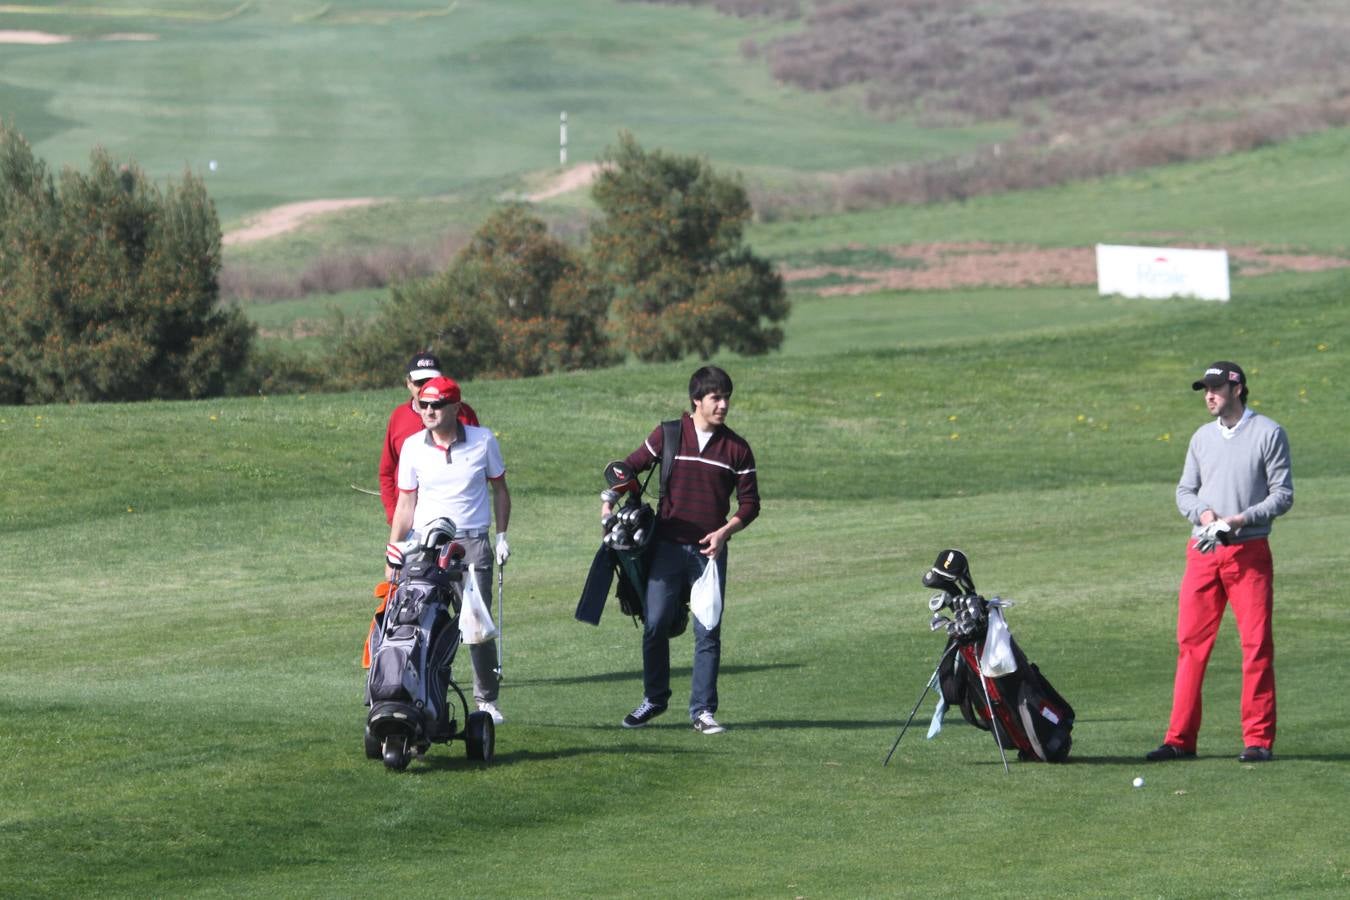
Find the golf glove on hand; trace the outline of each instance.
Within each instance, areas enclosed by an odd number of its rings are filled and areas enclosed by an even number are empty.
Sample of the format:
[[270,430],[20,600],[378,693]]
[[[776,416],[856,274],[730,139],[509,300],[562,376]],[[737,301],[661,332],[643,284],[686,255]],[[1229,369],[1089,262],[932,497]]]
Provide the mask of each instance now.
[[498,532],[495,551],[495,561],[498,566],[504,566],[508,561],[510,554],[510,550],[506,532]]
[[1212,553],[1218,543],[1227,544],[1231,527],[1221,519],[1216,519],[1203,529],[1200,535],[1196,539],[1196,549],[1203,554]]
[[402,567],[404,563],[404,553],[402,549],[398,544],[392,543],[387,543],[386,548],[386,562],[391,568],[398,569]]

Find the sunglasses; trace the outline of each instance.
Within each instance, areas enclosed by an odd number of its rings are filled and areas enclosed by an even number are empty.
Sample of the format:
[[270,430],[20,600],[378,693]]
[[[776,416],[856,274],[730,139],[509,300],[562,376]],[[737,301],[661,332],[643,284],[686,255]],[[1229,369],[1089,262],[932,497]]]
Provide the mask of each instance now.
[[418,401],[419,408],[425,410],[430,409],[439,410],[451,404],[451,401],[445,400],[439,401]]

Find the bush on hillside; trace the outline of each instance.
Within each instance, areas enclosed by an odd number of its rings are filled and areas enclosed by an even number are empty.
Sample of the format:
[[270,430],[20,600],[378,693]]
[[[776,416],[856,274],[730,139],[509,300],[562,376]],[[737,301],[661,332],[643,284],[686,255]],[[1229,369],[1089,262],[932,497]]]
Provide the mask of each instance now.
[[526,376],[609,365],[617,361],[605,330],[610,294],[579,253],[547,233],[546,225],[519,206],[508,206],[492,214],[443,274],[425,281],[396,286],[369,328],[348,328],[338,342],[333,364],[339,381],[352,386],[388,385],[390,369],[419,348],[430,347],[439,352],[445,365],[457,378]]
[[102,148],[93,151],[88,174],[67,168],[56,181],[20,134],[0,123],[0,403],[202,397],[224,393],[249,352],[255,331],[238,310],[217,307],[221,236],[215,209],[201,181],[190,174],[161,193],[135,165],[117,165]]
[[618,326],[628,350],[643,361],[673,360],[694,352],[705,359],[724,347],[743,354],[760,354],[781,346],[783,330],[772,323],[785,320],[789,308],[781,275],[742,244],[743,229],[752,212],[746,192],[739,180],[719,176],[700,158],[645,152],[630,134],[622,134],[618,148],[609,151],[592,193],[605,218],[593,225],[591,246],[596,265],[613,289]]

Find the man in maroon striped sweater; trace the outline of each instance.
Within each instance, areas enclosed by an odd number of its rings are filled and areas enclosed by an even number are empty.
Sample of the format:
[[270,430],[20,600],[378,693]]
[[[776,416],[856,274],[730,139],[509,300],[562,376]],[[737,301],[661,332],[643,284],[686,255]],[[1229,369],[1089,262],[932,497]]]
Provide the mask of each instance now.
[[[667,494],[660,499],[646,594],[643,640],[644,700],[623,721],[624,727],[639,728],[666,710],[671,695],[669,637],[671,626],[681,617],[685,594],[709,564],[718,566],[719,582],[725,591],[728,539],[756,519],[760,509],[754,455],[748,443],[725,424],[733,387],[730,377],[717,366],[705,366],[692,375],[688,389],[692,410],[681,417],[679,442],[669,476]],[[720,619],[710,628],[691,616],[695,643],[689,712],[695,732],[714,735],[724,730],[714,717],[718,707],[717,679],[720,663]],[[663,429],[660,424],[626,460],[638,473],[660,463],[663,453]],[[733,491],[739,503],[730,519],[726,518]],[[611,512],[609,504],[602,505],[602,518]]]

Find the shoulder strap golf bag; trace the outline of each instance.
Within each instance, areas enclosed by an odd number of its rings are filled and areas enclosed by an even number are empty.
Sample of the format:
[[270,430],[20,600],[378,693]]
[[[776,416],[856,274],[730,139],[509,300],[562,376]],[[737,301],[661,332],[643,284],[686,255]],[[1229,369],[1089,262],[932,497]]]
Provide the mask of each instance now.
[[[615,461],[605,465],[604,474],[613,503],[623,496],[625,502],[603,523],[604,531],[601,547],[593,562],[577,608],[576,618],[597,625],[604,602],[617,575],[615,591],[622,612],[634,619],[635,624],[645,621],[645,594],[651,554],[655,548],[656,512],[642,497],[655,469],[649,470],[646,479],[640,482],[626,461]],[[680,441],[681,419],[661,422],[662,440],[660,487],[662,497],[669,491],[669,480]],[[679,636],[687,627],[688,618],[686,597],[686,614],[677,617],[669,636]]]

